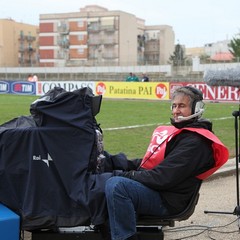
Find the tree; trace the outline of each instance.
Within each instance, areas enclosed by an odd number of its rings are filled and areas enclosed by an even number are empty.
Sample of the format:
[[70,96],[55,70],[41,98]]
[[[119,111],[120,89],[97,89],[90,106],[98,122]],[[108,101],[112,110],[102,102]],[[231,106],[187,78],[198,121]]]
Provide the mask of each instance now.
[[171,55],[169,59],[170,61],[173,65],[174,66],[184,66],[185,64],[186,57],[184,57],[184,51],[181,45],[179,44],[178,43],[175,47],[175,52],[174,50],[173,55]]
[[205,63],[209,62],[210,56],[205,53],[204,53],[199,56],[201,63]]
[[240,57],[240,38],[234,38],[230,41],[229,48],[230,46],[229,50],[233,55],[235,60],[239,61]]

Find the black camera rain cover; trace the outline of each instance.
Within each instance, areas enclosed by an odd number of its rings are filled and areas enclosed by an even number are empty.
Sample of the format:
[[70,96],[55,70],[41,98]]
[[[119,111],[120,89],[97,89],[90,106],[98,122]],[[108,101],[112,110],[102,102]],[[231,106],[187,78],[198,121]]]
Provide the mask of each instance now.
[[0,126],[0,202],[19,214],[21,221],[21,228],[25,230],[44,229],[54,229],[60,227],[70,227],[89,224],[99,224],[104,222],[106,217],[106,206],[104,194],[105,182],[113,173],[94,174],[94,162],[97,156],[96,150],[95,131],[97,124],[92,111],[92,103],[93,95],[90,89],[86,88],[80,89],[73,92],[67,92],[60,88],[55,88],[31,104],[30,109],[31,115],[27,117],[20,117],[12,120]]

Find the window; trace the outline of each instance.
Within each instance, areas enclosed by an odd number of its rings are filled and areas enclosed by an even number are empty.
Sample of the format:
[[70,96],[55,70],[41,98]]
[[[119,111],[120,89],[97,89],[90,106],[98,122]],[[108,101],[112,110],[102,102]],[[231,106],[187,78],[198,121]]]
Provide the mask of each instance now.
[[84,25],[84,24],[83,20],[79,20],[78,23],[78,27],[83,27]]
[[78,54],[81,55],[85,54],[84,53],[84,49],[83,48],[79,48],[78,50]]
[[84,40],[84,36],[85,35],[82,34],[78,35],[78,39],[79,41],[83,41]]

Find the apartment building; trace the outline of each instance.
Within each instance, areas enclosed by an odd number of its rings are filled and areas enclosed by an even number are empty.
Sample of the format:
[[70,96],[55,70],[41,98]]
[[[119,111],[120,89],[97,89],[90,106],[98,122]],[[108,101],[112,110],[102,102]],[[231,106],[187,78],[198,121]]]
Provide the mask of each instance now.
[[123,66],[149,64],[167,64],[170,56],[174,50],[174,33],[171,26],[164,25],[150,26],[145,26],[145,20],[138,18],[134,15],[123,11],[108,11],[108,9],[95,5],[90,5],[80,8],[80,12],[51,14],[41,14],[39,28],[39,48],[40,66],[53,66],[57,67],[70,66]]
[[161,65],[168,64],[170,56],[171,55],[172,55],[175,49],[174,40],[175,40],[174,33],[171,26],[165,25],[157,25],[155,26],[145,26],[144,37],[145,35],[145,51],[144,49],[145,62],[148,63],[156,65],[161,64]]
[[33,66],[38,65],[38,26],[27,24],[16,22],[11,19],[0,19],[0,67],[4,67]]

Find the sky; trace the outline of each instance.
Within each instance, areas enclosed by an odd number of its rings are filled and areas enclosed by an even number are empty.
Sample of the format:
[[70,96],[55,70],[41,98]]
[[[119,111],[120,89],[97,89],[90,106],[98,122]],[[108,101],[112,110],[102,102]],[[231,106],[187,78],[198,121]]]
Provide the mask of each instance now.
[[8,0],[0,2],[0,19],[6,18],[10,18],[18,22],[36,25],[39,25],[39,15],[44,14],[77,12],[87,5],[98,5],[106,8],[109,10],[118,10],[130,13],[137,17],[145,20],[145,25],[167,25],[172,26],[175,36],[175,44],[179,43],[188,47],[202,47],[206,44],[226,40],[230,40],[235,37],[240,33],[240,13],[239,15],[240,4],[240,0],[93,0],[39,0]]

